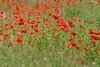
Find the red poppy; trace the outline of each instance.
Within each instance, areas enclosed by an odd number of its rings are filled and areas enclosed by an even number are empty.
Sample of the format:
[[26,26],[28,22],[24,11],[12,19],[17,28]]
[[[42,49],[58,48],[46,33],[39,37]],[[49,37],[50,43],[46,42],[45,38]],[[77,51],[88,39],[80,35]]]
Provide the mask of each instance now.
[[71,24],[70,27],[75,27],[75,25],[73,24]]
[[34,28],[36,26],[32,25],[29,25],[29,27]]
[[3,35],[6,37],[10,37],[10,35],[8,34]]
[[89,22],[86,20],[84,20],[84,23]]
[[83,40],[78,40],[79,43],[83,42],[81,41]]
[[83,0],[78,0],[81,2]]
[[49,13],[48,16],[51,16],[52,14],[53,13]]
[[67,1],[67,5],[70,5],[69,1],[68,3]]
[[1,14],[5,13],[3,12],[5,11],[1,11]]
[[3,36],[3,33],[0,33],[0,36]]
[[71,42],[72,47],[73,46],[77,46],[77,44],[73,42]]
[[28,21],[28,23],[35,24],[36,23],[33,19],[32,21]]
[[87,51],[90,49],[87,47],[85,47],[84,50]]
[[69,32],[69,29],[65,29],[64,32]]
[[48,28],[52,28],[52,26],[48,26]]
[[53,14],[52,17],[54,17],[56,19],[60,18],[55,14]]
[[99,51],[100,50],[95,50],[95,54],[96,52],[98,55]]
[[35,35],[35,33],[34,32],[30,32],[30,35]]
[[72,47],[72,45],[68,43],[69,44],[65,44],[67,45],[65,46]]
[[3,40],[1,39],[0,39],[1,42]]
[[0,32],[2,31],[4,30],[0,30]]
[[80,28],[83,29],[85,27],[81,25],[80,24]]
[[12,48],[13,46],[14,41],[11,41],[10,44]]
[[18,37],[16,38],[17,42],[22,42],[24,41],[20,38],[22,37]]
[[89,31],[90,34],[94,34],[94,32],[91,28]]
[[39,20],[38,19],[38,23],[41,23],[43,21]]
[[9,43],[7,46],[10,47]]
[[96,20],[91,20],[91,24],[92,23]]
[[76,20],[76,17],[75,17],[71,20]]
[[19,25],[23,25],[24,23],[24,21],[22,21],[18,22]]
[[31,40],[27,40],[29,44],[30,42],[31,44]]
[[45,35],[44,31],[43,34],[44,35]]
[[99,31],[95,31],[94,34],[98,35],[100,32]]
[[90,39],[93,40],[99,40],[100,38],[96,36],[90,36]]
[[86,11],[89,12],[89,10]]
[[77,34],[74,32],[73,32],[69,34],[73,37],[76,37]]
[[61,24],[59,23],[57,23],[57,26],[61,26]]
[[72,38],[67,38],[68,41],[72,41]]
[[43,24],[43,27],[44,29],[47,25],[48,24]]
[[81,65],[84,61],[80,61]]
[[92,43],[94,46],[94,47],[98,46],[94,43],[97,43],[93,41]]
[[81,19],[77,18],[77,21],[81,21]]
[[13,31],[16,31],[14,28]]
[[64,27],[60,27],[61,30],[65,30],[65,28]]
[[68,21],[69,26],[70,25],[74,23],[72,21]]
[[78,47],[77,45],[76,49],[80,49],[82,47]]
[[51,52],[52,52],[51,48],[50,51]]
[[39,29],[35,29],[34,27],[34,31],[39,32],[41,30]]
[[68,28],[67,24],[62,23],[64,24],[62,24],[63,27],[68,29]]
[[38,40],[37,43],[40,43]]

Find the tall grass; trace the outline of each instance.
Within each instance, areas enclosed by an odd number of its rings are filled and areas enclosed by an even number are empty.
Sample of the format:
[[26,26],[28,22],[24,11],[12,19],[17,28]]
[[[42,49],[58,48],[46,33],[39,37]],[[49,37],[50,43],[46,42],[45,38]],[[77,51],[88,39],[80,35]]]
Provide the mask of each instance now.
[[[16,10],[16,4],[15,4],[11,6],[7,6],[7,4],[13,3],[11,1],[6,3],[7,2],[2,3],[2,7],[0,8],[0,12],[3,11],[4,11],[4,13],[0,15],[4,15],[8,18],[6,20],[5,17],[0,17],[1,21],[0,28],[2,30],[4,30],[0,32],[4,34],[1,36],[0,34],[0,39],[2,39],[2,41],[0,43],[0,67],[98,67],[100,66],[99,61],[100,63],[100,54],[95,53],[95,51],[96,49],[100,51],[99,45],[100,41],[100,39],[98,40],[90,40],[90,36],[89,31],[91,29],[94,31],[98,31],[100,32],[100,9],[100,3],[98,4],[97,5],[97,1],[82,1],[82,2],[77,1],[74,3],[69,1],[70,5],[67,4],[67,2],[59,1],[59,5],[56,5],[57,1],[55,1],[51,0],[50,2],[42,0],[39,0],[38,3],[39,3],[39,9],[36,9],[34,6],[36,6],[36,2],[38,1],[29,0],[21,0],[21,3],[24,8],[23,7],[24,11],[22,13],[21,9],[23,9],[19,6],[19,2],[17,0],[13,1],[16,3],[20,10]],[[61,18],[63,18],[62,23],[64,22],[64,23],[68,25],[69,31],[70,32],[65,32],[62,30],[60,28],[56,22],[60,19],[55,19],[54,17],[50,16],[48,16],[49,13],[56,14],[58,15],[56,16],[62,15]],[[33,19],[36,23],[35,24],[39,26],[32,28],[31,29],[30,25],[33,25],[26,22],[29,20],[32,21]],[[26,26],[25,27],[18,24],[20,18],[23,18],[25,21]],[[68,47],[68,43],[70,43],[73,42],[77,44],[77,46],[81,47],[81,49],[76,49],[76,46]],[[20,36],[17,35],[19,34],[23,41],[22,43],[18,42],[17,42],[16,38]],[[70,27],[70,24],[69,26],[68,21],[72,21],[75,26],[76,27]],[[27,30],[27,33],[22,33],[18,32],[18,28],[20,30]],[[69,34],[73,32],[77,33],[76,37],[73,37]],[[13,26],[13,28],[9,29],[5,29],[7,28],[5,24],[6,23],[8,23],[7,27]],[[55,13],[54,10],[56,8],[58,9],[60,13]],[[92,43],[94,41],[95,41],[97,46],[95,48]],[[71,20],[75,17],[81,20],[80,21],[76,20]],[[28,15],[28,11],[32,11],[34,13],[32,14]],[[4,38],[6,34],[10,34],[9,35],[6,40]],[[40,29],[40,32],[37,32],[33,30],[36,29]],[[98,35],[92,34],[92,35],[96,36],[100,38],[100,33]],[[90,49],[87,51],[85,51],[84,48],[87,47]],[[72,40],[71,42],[66,39],[68,38],[72,38]],[[44,28],[43,29],[43,24],[47,24],[48,25]],[[80,43],[77,41],[81,39],[83,41]],[[13,46],[10,44],[13,40],[14,41]],[[83,30],[82,28],[81,30],[80,25],[84,26]],[[20,16],[16,19],[14,19],[15,16]],[[14,12],[19,12],[19,14],[14,14]],[[37,11],[41,13],[41,15],[38,15]],[[59,31],[53,31],[53,29],[57,29]],[[63,8],[58,8],[59,6],[63,6]],[[84,24],[84,20],[89,21],[85,23]],[[31,43],[30,43],[26,40],[31,40]],[[35,33],[32,35],[29,34],[33,32]],[[46,8],[50,6],[50,10]],[[41,20],[41,24],[37,22]],[[96,20],[92,23],[91,22],[92,20]],[[40,4],[43,2],[42,6],[40,6]],[[48,20],[43,21],[44,18]],[[7,8],[8,12],[6,12],[5,8],[6,10]],[[36,15],[40,17],[36,18]],[[47,28],[50,26],[52,26],[51,28]],[[66,3],[65,4],[65,5],[62,4]],[[97,7],[94,6],[98,5],[97,6]],[[34,8],[32,8],[33,5]],[[11,25],[9,24],[10,22],[11,24]],[[16,29],[15,30],[15,31],[12,30]],[[90,4],[93,3],[95,4]],[[45,33],[44,35],[42,34]],[[83,60],[83,64],[82,62]]]

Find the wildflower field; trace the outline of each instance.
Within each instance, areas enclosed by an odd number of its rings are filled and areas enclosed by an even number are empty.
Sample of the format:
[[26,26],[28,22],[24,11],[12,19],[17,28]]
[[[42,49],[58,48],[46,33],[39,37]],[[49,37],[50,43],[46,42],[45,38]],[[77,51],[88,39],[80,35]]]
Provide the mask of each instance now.
[[0,0],[0,67],[100,67],[100,52],[99,54],[100,48],[100,0]]

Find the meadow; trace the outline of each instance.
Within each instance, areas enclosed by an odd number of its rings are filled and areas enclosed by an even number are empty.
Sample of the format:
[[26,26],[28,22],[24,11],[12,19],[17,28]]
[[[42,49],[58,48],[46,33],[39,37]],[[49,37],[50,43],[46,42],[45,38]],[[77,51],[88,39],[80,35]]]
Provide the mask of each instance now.
[[0,0],[0,67],[100,67],[100,52],[99,54],[100,48],[100,0]]

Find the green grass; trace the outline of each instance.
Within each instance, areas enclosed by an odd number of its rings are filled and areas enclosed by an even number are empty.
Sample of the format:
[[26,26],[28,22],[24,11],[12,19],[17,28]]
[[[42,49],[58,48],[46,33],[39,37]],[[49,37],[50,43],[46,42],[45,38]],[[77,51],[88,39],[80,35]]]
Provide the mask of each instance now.
[[[35,6],[35,2],[37,1],[26,0],[21,3],[23,6],[23,12],[21,11],[22,7],[19,6],[17,0],[15,0],[15,2],[19,8],[20,10],[17,11],[15,7],[16,7],[16,4],[12,4],[12,6],[7,6],[8,3],[11,3],[11,1],[7,3],[2,3],[2,7],[0,9],[0,13],[3,9],[5,13],[6,14],[0,14],[1,15],[6,15],[7,17],[7,19],[5,19],[0,20],[1,24],[0,23],[0,28],[2,31],[0,33],[3,33],[3,36],[0,35],[0,39],[4,40],[2,41],[0,41],[0,67],[100,67],[100,63],[99,65],[100,59],[100,53],[98,54],[94,53],[96,49],[100,51],[100,39],[99,40],[90,40],[91,33],[90,35],[89,33],[89,29],[91,29],[94,31],[98,31],[100,32],[100,10],[100,5],[93,1],[89,1],[86,5],[84,2],[85,1],[80,2],[78,1],[74,3],[70,2],[70,3],[69,7],[66,3],[64,6],[64,8],[60,8],[58,9],[60,13],[55,13],[54,11],[54,7],[51,7],[55,5],[55,8],[59,7],[59,6],[63,5],[64,2],[60,1],[58,6],[57,4],[56,6],[56,2],[52,1],[49,3],[46,2],[42,0],[39,0],[39,5],[41,1],[42,3],[43,2],[42,6],[39,7],[41,15],[37,18],[33,15],[38,15],[37,12],[38,11],[39,13],[39,10],[35,8],[32,9],[32,5]],[[72,21],[75,26],[76,27],[71,27],[68,25],[69,31],[70,32],[65,32],[61,30],[60,30],[60,26],[59,28],[56,23],[58,20],[53,18],[52,16],[48,16],[49,12],[50,14],[52,11],[52,14],[57,14],[57,16],[62,15],[61,19],[62,18],[64,18],[64,23],[68,24],[68,22],[68,21]],[[26,22],[28,20],[32,21],[33,20],[36,22],[41,19],[41,23],[36,23],[34,23],[38,25],[38,27],[37,27],[32,28],[28,26],[33,25]],[[16,26],[15,22],[16,22],[18,23],[18,19],[19,19],[22,18],[26,21],[24,22],[26,25],[25,27],[21,27],[23,26],[17,24]],[[81,49],[79,50],[72,46],[73,47],[68,47],[67,44],[73,42],[77,44],[77,46],[81,47]],[[16,41],[17,36],[18,38],[17,34],[21,34],[20,35],[23,41],[22,44],[24,45],[22,45]],[[13,26],[14,26],[13,28],[6,30],[5,23],[8,23],[8,26],[9,27],[12,25]],[[27,28],[27,33],[20,33],[17,31],[18,29],[21,30],[26,30]],[[36,33],[38,32],[32,31],[36,28],[42,30],[39,32],[40,34]],[[76,37],[73,37],[69,34],[73,32],[77,33]],[[5,41],[4,38],[6,34],[7,34],[11,35]],[[29,20],[28,11],[34,11],[33,14],[30,14],[30,18]],[[71,19],[74,17],[81,19],[81,21],[73,20]],[[95,48],[92,43],[94,41],[95,41],[97,46]],[[67,41],[67,38],[73,38],[71,42]],[[20,15],[22,16],[17,19],[14,19],[15,16],[20,16]],[[80,25],[84,26],[86,28],[81,29],[80,30]],[[89,50],[87,51],[84,50],[85,47],[89,47]],[[44,25],[42,24],[48,24],[45,28],[41,27]],[[80,39],[82,39],[82,43],[78,43],[79,38]],[[12,41],[14,41],[13,46],[13,48],[10,43]],[[56,32],[51,29],[55,29],[59,30],[59,31]],[[100,38],[100,33],[97,35],[93,34],[94,36],[98,36]],[[46,19],[48,19],[48,21],[43,21],[44,17]],[[30,35],[31,32],[34,32],[35,35]],[[6,12],[5,10],[7,7],[9,9],[6,9],[10,11]],[[51,6],[50,10],[46,8],[50,6]],[[19,14],[13,14],[15,12],[19,12]],[[27,43],[29,42],[26,40],[31,40],[31,43]],[[93,2],[96,4],[91,5],[91,2]],[[84,23],[84,20],[86,20],[89,22]],[[96,20],[92,23],[91,24],[91,20]],[[43,5],[44,3],[48,3],[44,6]],[[52,28],[47,28],[50,26],[52,26]],[[84,61],[82,64],[79,62]],[[45,35],[43,35],[43,32],[45,32]],[[26,2],[29,2],[29,5],[27,5],[28,3]],[[11,17],[10,14],[12,14],[13,15]],[[12,23],[10,26],[9,22],[10,23]],[[14,28],[16,31],[13,31]],[[98,5],[97,6],[97,7],[94,6]],[[86,11],[89,10],[89,12]],[[49,21],[52,20],[52,22]],[[36,42],[40,41],[39,42],[39,43]],[[7,46],[10,45],[10,47]],[[77,7],[74,6],[76,5]],[[78,8],[81,7],[83,8]],[[48,13],[43,13],[46,12]],[[50,32],[47,31],[49,30]],[[53,3],[54,5],[52,5]],[[26,13],[26,17],[25,15]],[[80,57],[81,55],[81,59]],[[14,10],[16,11],[13,11]],[[0,18],[1,19],[1,16]],[[54,37],[55,36],[57,37]],[[3,43],[5,44],[2,44]]]

